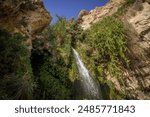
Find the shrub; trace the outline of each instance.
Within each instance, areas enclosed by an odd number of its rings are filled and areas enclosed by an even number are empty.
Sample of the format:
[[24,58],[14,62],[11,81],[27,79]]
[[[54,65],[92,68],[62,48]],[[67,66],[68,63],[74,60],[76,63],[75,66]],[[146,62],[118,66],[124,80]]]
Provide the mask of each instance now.
[[41,45],[34,41],[33,46],[34,48],[32,52],[32,65],[34,73],[34,77],[37,82],[37,88],[35,92],[35,98],[38,99],[72,99],[72,83],[75,78],[77,78],[76,67],[74,62],[73,61],[71,47],[76,45],[76,40],[83,38],[82,37],[82,31],[74,19],[68,20],[67,22],[66,18],[61,17],[57,16],[58,17],[58,21],[54,24],[50,26],[43,32],[43,36],[49,41],[49,51],[45,49],[39,51],[38,46],[40,46]]
[[4,94],[0,96],[0,98],[6,97],[4,98],[6,99],[32,99],[33,87],[32,74],[32,70],[30,62],[30,59],[27,48],[24,43],[25,39],[21,34],[11,34],[6,30],[0,29],[0,70],[0,77],[1,75],[0,82],[1,83],[0,88],[1,92],[4,92]]
[[119,76],[119,65],[123,64],[127,65],[128,61],[125,55],[127,49],[126,44],[126,40],[124,32],[123,24],[119,21],[116,19],[112,17],[106,17],[101,21],[97,23],[92,26],[88,33],[88,39],[87,41],[90,47],[91,47],[95,50],[92,51],[96,52],[96,55],[93,54],[92,58],[95,59],[93,60],[102,66],[104,66],[101,68],[107,68],[107,69],[111,75],[120,77]]
[[40,86],[42,91],[40,92],[44,92],[42,94],[43,99],[71,99],[71,83],[69,79],[68,69],[65,65],[62,59],[58,58],[60,59],[55,60],[52,58],[47,58],[49,59],[45,59],[45,63],[42,66],[40,72]]

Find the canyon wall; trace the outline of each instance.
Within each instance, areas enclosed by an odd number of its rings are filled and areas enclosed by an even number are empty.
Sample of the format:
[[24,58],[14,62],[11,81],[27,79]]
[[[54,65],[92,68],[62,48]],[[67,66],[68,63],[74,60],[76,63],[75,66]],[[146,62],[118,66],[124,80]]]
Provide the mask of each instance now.
[[[126,29],[126,33],[127,37],[129,53],[128,56],[130,59],[130,64],[131,69],[125,69],[123,70],[124,74],[123,80],[125,84],[125,87],[120,85],[119,81],[115,78],[109,76],[105,79],[113,81],[114,86],[116,91],[122,91],[124,88],[127,92],[127,97],[129,97],[129,99],[150,99],[150,4],[149,0],[134,0],[133,4],[129,5],[125,10],[123,14],[121,14],[118,18],[123,22]],[[111,16],[118,12],[118,9],[122,7],[122,6],[125,2],[125,0],[112,0],[104,6],[102,7],[97,7],[89,12],[88,12],[84,10],[80,12],[78,20],[80,24],[81,27],[85,30],[89,28],[93,24],[107,16]]]
[[32,48],[32,41],[34,38],[36,34],[41,33],[44,28],[49,25],[51,20],[51,16],[49,14],[46,10],[43,4],[42,0],[4,0],[6,1],[1,0],[0,3],[0,27],[4,28],[10,31],[11,32],[18,32],[22,34],[27,37],[26,43],[30,51]]

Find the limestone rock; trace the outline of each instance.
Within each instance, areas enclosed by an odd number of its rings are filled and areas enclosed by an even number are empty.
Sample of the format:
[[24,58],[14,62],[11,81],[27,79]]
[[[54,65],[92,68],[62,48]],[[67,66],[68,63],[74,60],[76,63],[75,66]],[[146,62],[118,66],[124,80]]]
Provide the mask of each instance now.
[[80,12],[78,17],[79,19],[82,18],[84,16],[89,14],[88,11],[84,10],[83,10],[81,11]]
[[128,47],[131,49],[133,57],[134,56],[136,56],[136,60],[138,60],[138,62],[133,61],[134,66],[135,66],[134,68],[136,72],[136,76],[139,83],[139,84],[144,92],[144,95],[149,97],[147,98],[150,99],[150,64],[150,52],[149,54],[150,48],[150,4],[146,1],[141,4],[143,8],[142,10],[138,11],[136,11],[134,16],[131,16],[130,13],[131,13],[130,11],[131,9],[134,10],[134,7],[131,7],[127,13],[125,17],[126,17],[127,22],[131,25],[131,27],[135,32],[137,36],[131,38],[133,40],[128,42],[133,46]]
[[92,24],[107,16],[109,16],[115,13],[120,5],[125,1],[123,0],[112,0],[104,6],[102,7],[97,7],[93,10],[92,10],[88,13],[87,13],[78,19],[82,20],[82,23],[81,21],[80,25],[84,30],[90,27],[91,25]]
[[44,7],[42,0],[6,0],[4,1],[0,1],[0,27],[6,28],[12,32],[17,32],[21,33],[27,37],[28,39],[26,42],[30,50],[32,47],[32,40],[33,40],[35,35],[40,32],[47,26],[48,26],[51,20],[51,17]]
[[135,13],[137,14],[133,17],[129,17],[128,20],[131,25],[132,23],[132,25],[135,29],[138,34],[139,35],[144,37],[144,40],[150,40],[150,4],[149,4],[146,2],[145,2],[141,5],[143,6],[143,10],[142,10],[138,12]]

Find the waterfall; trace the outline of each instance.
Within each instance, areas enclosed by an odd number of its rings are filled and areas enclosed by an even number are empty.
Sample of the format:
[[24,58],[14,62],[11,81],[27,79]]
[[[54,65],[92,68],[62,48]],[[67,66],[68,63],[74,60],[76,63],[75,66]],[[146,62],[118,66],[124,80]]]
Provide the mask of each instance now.
[[80,95],[81,98],[90,99],[101,99],[100,90],[100,88],[98,82],[95,81],[91,76],[89,72],[85,66],[76,50],[72,48],[74,57],[75,59],[79,74],[80,78],[78,81],[76,88],[76,92]]

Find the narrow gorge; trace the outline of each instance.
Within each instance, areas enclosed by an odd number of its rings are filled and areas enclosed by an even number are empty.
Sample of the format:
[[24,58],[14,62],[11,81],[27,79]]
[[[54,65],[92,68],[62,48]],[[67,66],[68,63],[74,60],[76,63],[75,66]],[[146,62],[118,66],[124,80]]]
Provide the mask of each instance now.
[[7,100],[11,99],[18,100],[31,100],[76,100],[80,99],[95,100],[123,100],[130,99],[128,100],[136,99],[134,100],[150,99],[150,0],[111,0],[103,6],[99,7],[98,6],[94,9],[90,11],[82,10],[79,14],[77,19],[72,18],[70,19],[57,15],[57,19],[56,23],[51,23],[53,18],[50,13],[46,10],[45,5],[42,0],[0,0],[0,100]]

